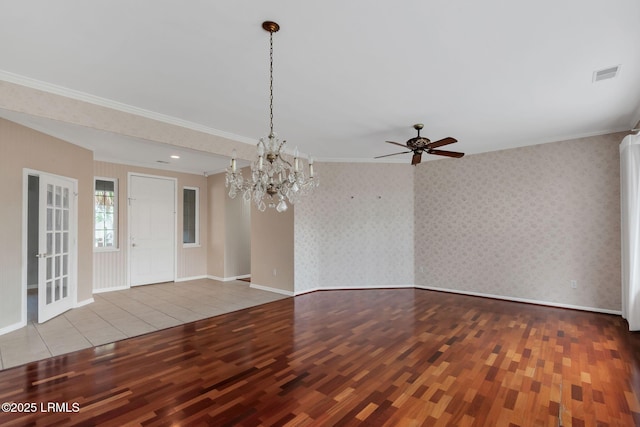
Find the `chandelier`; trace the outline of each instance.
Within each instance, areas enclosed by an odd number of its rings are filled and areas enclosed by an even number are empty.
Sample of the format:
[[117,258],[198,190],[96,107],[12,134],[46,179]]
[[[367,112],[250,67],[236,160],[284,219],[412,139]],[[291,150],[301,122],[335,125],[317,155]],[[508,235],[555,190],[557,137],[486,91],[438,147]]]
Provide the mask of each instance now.
[[308,165],[308,177],[305,173],[303,161],[300,159],[297,147],[288,161],[283,151],[286,141],[281,142],[274,131],[273,122],[273,34],[280,29],[278,23],[267,21],[262,23],[262,28],[270,33],[270,131],[268,136],[260,138],[257,147],[257,158],[251,163],[251,177],[245,180],[241,172],[237,170],[236,157],[236,150],[233,150],[230,165],[226,171],[226,186],[229,190],[229,197],[234,198],[241,192],[245,201],[253,200],[260,211],[265,211],[267,206],[271,208],[275,207],[278,212],[284,212],[288,209],[287,201],[293,205],[300,196],[306,194],[318,185],[318,178],[314,175],[313,158],[309,156]]

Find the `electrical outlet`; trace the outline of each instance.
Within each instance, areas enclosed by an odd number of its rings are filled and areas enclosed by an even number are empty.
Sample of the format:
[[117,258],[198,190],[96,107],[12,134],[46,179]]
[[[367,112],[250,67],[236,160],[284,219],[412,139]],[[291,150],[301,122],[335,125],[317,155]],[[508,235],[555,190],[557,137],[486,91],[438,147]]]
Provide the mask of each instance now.
[[576,289],[577,287],[577,280],[571,280],[570,283],[572,289]]
[[273,276],[277,276],[277,270],[275,267],[273,270]]
[[420,272],[423,273],[424,273],[425,269],[424,270],[424,266],[421,266],[420,268]]

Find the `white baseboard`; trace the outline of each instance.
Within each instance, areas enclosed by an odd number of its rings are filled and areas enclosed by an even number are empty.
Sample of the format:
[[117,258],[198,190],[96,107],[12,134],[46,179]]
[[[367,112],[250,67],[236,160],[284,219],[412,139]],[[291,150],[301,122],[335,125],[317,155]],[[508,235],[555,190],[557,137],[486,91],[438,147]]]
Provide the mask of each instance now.
[[380,289],[398,289],[415,288],[414,284],[404,284],[400,285],[348,285],[340,286],[320,287],[298,291],[295,292],[295,296],[317,291],[328,290],[357,290]]
[[0,335],[3,335],[13,331],[17,330],[26,326],[28,324],[25,322],[20,322],[13,324],[0,329]]
[[205,277],[210,279],[224,282],[237,280],[251,277],[250,274],[246,274],[248,275],[243,275],[227,277],[220,277],[211,275],[205,276]]
[[429,290],[466,295],[473,296],[504,300],[508,301],[534,304],[554,307],[572,309],[592,312],[617,315],[622,315],[621,311],[600,308],[580,306],[576,305],[560,303],[538,300],[490,294],[476,292],[426,286],[416,285],[415,288]]
[[94,301],[93,297],[82,301],[78,301],[75,305],[74,308],[77,308],[93,303]]
[[276,293],[288,296],[294,296],[294,292],[266,286],[260,285],[259,284],[251,283],[249,288],[253,288],[257,289]]
[[130,289],[130,287],[128,286],[120,286],[118,287],[114,287],[97,289],[93,289],[93,294],[103,293],[107,292],[125,290]]
[[194,280],[206,279],[210,277],[206,275],[199,275],[201,276],[196,276],[181,278],[176,278],[175,281],[176,283],[181,282],[189,281]]
[[311,289],[307,289],[299,291],[295,291],[294,294],[294,296],[302,295],[305,294],[318,291],[324,290],[326,288],[313,288]]

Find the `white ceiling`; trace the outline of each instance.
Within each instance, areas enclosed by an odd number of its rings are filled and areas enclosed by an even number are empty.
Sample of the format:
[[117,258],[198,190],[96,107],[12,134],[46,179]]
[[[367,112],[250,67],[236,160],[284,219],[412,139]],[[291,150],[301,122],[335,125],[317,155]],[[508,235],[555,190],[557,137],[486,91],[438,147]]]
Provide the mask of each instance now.
[[[504,1],[404,0],[303,2],[292,0],[180,1],[176,0],[98,1],[73,0],[4,2],[0,16],[0,80],[15,75],[45,83],[62,91],[68,89],[189,122],[237,137],[240,142],[252,141],[268,133],[268,70],[269,34],[260,27],[263,20],[275,20],[282,26],[274,36],[275,84],[275,130],[291,146],[322,160],[372,161],[373,157],[399,151],[384,140],[403,142],[414,136],[413,123],[425,123],[423,135],[435,140],[452,135],[460,142],[446,148],[470,154],[631,129],[640,118],[640,0],[570,0]],[[199,173],[223,169],[225,160],[126,137],[2,110],[0,116],[95,150],[97,159],[149,165],[176,150],[182,161],[164,167]],[[621,73],[614,79],[592,83],[593,71],[621,64]],[[409,163],[409,155],[383,159]]]

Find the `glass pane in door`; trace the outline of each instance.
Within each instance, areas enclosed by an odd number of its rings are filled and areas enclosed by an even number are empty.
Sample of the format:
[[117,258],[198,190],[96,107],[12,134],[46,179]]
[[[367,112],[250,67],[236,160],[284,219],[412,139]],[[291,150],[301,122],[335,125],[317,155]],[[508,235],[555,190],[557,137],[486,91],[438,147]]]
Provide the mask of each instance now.
[[53,206],[53,186],[52,184],[48,184],[47,187],[47,206]]
[[64,312],[73,306],[75,275],[73,255],[75,251],[75,206],[74,183],[67,179],[50,175],[44,174],[40,176],[39,223],[39,288],[40,294],[38,312],[38,322],[42,323]]
[[62,203],[62,188],[59,186],[55,186],[55,206],[57,207],[61,207]]
[[53,281],[50,280],[46,282],[46,304],[51,304],[52,302],[52,287]]
[[59,185],[49,185],[47,187],[47,203],[46,212],[47,224],[46,239],[47,251],[46,255],[47,261],[47,271],[46,298],[47,304],[52,304],[59,300],[68,296],[68,288],[69,280],[68,276],[69,268],[69,208],[70,204],[69,200],[70,194],[69,189]]

